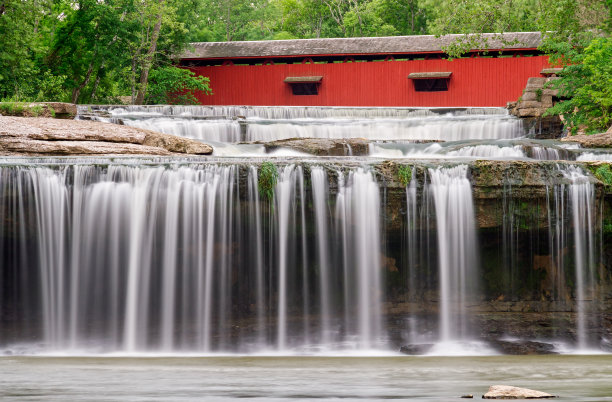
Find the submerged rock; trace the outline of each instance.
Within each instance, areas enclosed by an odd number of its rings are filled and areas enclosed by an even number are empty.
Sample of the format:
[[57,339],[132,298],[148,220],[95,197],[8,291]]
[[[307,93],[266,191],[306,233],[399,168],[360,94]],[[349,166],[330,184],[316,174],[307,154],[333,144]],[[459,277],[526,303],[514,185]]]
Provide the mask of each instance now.
[[483,395],[483,399],[545,399],[556,398],[556,396],[543,392],[535,390],[530,389],[504,385],[494,385],[489,388],[487,393]]
[[407,345],[401,346],[399,351],[404,354],[411,355],[422,355],[427,353],[433,348],[434,344],[411,344]]
[[318,156],[366,156],[369,152],[369,141],[365,139],[359,138],[333,139],[321,138],[293,138],[268,142],[264,144],[267,151],[273,150],[281,147],[288,148]]
[[554,345],[548,343],[532,341],[508,341],[496,340],[492,342],[493,347],[504,354],[513,355],[531,355],[554,354],[558,354],[554,350]]

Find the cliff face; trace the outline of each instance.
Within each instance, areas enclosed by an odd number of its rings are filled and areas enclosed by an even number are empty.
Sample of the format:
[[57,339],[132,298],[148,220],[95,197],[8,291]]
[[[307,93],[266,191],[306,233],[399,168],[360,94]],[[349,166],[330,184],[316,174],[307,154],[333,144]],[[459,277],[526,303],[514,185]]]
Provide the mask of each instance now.
[[[576,339],[577,299],[584,297],[583,314],[592,338],[605,339],[612,334],[612,240],[609,187],[596,173],[598,168],[610,166],[601,163],[502,161],[383,161],[361,158],[303,158],[299,161],[278,159],[272,160],[280,173],[286,165],[297,164],[303,171],[306,226],[290,226],[294,237],[303,236],[304,244],[314,247],[319,241],[314,222],[312,170],[315,166],[326,173],[326,203],[330,232],[337,229],[336,213],[341,185],[339,177],[348,178],[348,173],[364,168],[373,172],[380,191],[381,236],[380,269],[384,271],[382,293],[385,325],[392,340],[399,345],[407,343],[411,322],[416,324],[421,332],[435,334],[439,323],[440,289],[438,222],[430,185],[432,170],[465,163],[473,201],[476,243],[472,250],[476,288],[465,295],[466,325],[475,336],[496,342],[505,337],[566,340],[571,343]],[[243,225],[253,221],[251,212],[256,210],[249,192],[253,190],[248,174],[263,163],[261,158],[218,161],[194,157],[190,159],[168,158],[154,163],[174,172],[181,163],[191,169],[233,166],[234,172],[226,177],[236,182],[234,210]],[[27,227],[16,221],[5,221],[0,236],[0,244],[25,238],[32,249],[36,249],[37,223],[33,216],[23,218]],[[216,261],[241,261],[249,256],[237,257],[241,236],[249,236],[248,231],[241,226],[234,231],[238,237],[231,242],[218,242],[211,246]],[[584,294],[580,295],[576,278],[576,266],[585,258],[578,255],[575,244],[590,235],[588,252],[593,257],[588,263],[589,281]],[[227,280],[235,291],[248,296],[250,289],[244,281],[252,272],[252,263],[228,267]],[[277,205],[262,196],[260,200],[261,222],[265,233],[275,233]],[[253,306],[248,303],[227,306],[246,325],[253,320]],[[589,190],[587,202],[576,203],[572,197],[577,182],[569,175],[580,173],[579,185]],[[0,202],[5,211],[18,200],[19,193],[14,188],[4,188]],[[90,181],[119,162],[96,160]],[[271,253],[271,265],[276,261],[274,239],[271,235],[262,251]],[[590,227],[577,224],[576,214],[588,215]],[[187,255],[202,247],[198,243],[179,250]],[[314,279],[317,274],[316,257],[311,255],[310,267]],[[36,139],[51,135],[37,132],[29,137],[31,141],[53,141]],[[407,188],[411,188],[415,204],[409,207]],[[331,241],[328,246],[332,255],[341,245]],[[32,164],[50,163],[51,169],[63,169],[50,162],[37,162],[32,158]],[[125,139],[138,143],[143,139],[136,135]],[[5,312],[3,320],[10,321],[12,312]],[[12,266],[9,253],[3,267]],[[33,204],[34,193],[28,193],[26,199]],[[342,266],[332,266],[333,272],[342,272]],[[26,165],[4,169],[29,169]],[[20,232],[11,233],[9,228],[20,228]],[[143,166],[152,162],[143,156]],[[330,258],[331,265],[341,263]],[[292,201],[301,206],[302,201]]]

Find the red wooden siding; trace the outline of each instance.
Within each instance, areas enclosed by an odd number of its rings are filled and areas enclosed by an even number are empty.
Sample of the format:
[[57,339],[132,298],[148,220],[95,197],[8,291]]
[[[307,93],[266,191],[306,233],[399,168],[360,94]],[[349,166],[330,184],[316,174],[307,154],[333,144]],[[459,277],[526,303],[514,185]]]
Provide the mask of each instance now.
[[[314,64],[234,65],[191,67],[197,74],[209,77],[214,95],[201,95],[197,97],[203,105],[264,105],[331,106],[444,107],[480,106],[505,106],[507,102],[517,100],[525,86],[528,78],[538,76],[543,68],[549,67],[547,56],[531,56],[533,57],[466,58],[451,60],[415,60],[399,61],[395,60],[362,62]],[[415,92],[412,81],[406,77],[413,72],[431,72],[436,71],[452,71],[448,92]],[[318,95],[304,96],[293,96],[290,85],[283,81],[287,76],[304,76],[323,75]]]

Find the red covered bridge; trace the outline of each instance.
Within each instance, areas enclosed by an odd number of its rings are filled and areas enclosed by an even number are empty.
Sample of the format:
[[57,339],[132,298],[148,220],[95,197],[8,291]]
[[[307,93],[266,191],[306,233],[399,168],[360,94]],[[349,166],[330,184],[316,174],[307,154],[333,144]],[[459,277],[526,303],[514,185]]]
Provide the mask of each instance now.
[[441,48],[457,39],[459,35],[386,37],[364,38],[340,38],[239,42],[206,42],[193,44],[193,50],[182,55],[180,64],[191,69],[198,74],[210,77],[213,94],[208,96],[201,94],[198,98],[203,105],[252,105],[426,107],[502,106],[519,98],[529,77],[538,77],[548,66],[548,58],[536,50],[541,40],[540,33],[505,33],[503,42],[494,34],[484,34],[488,45],[483,49],[474,49],[462,58],[450,60]]

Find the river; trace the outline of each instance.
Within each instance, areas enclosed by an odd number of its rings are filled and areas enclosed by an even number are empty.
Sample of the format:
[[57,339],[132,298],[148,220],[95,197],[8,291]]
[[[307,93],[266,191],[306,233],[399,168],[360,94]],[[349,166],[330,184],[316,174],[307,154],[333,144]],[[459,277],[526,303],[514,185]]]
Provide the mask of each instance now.
[[388,399],[421,401],[458,400],[462,395],[473,394],[475,399],[483,395],[491,384],[506,384],[541,390],[559,396],[561,400],[606,401],[612,400],[612,355],[558,355],[552,356],[420,357],[395,356],[375,357],[249,357],[239,356],[203,357],[0,357],[0,399],[20,401],[193,401],[223,401],[237,399],[273,400],[359,401]]

